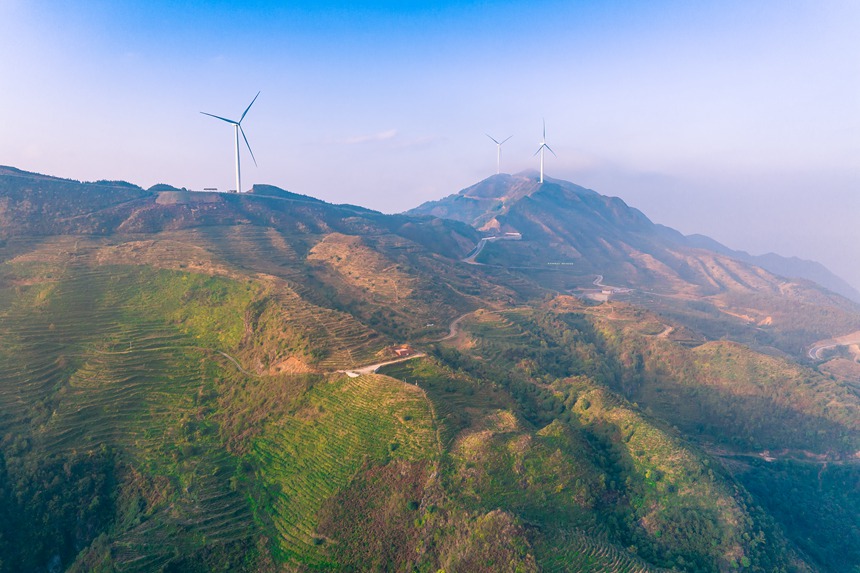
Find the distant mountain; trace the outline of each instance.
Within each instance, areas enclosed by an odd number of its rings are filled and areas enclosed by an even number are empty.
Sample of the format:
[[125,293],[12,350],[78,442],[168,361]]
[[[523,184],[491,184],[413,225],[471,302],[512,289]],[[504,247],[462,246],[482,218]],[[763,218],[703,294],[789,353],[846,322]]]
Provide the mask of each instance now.
[[525,267],[540,267],[555,263],[573,263],[582,274],[603,274],[611,280],[640,285],[655,283],[660,269],[646,264],[642,257],[648,255],[661,259],[669,258],[665,239],[654,224],[642,213],[627,206],[622,200],[601,195],[591,190],[563,181],[548,178],[542,185],[533,171],[515,175],[495,175],[459,193],[408,211],[409,215],[429,215],[463,221],[488,234],[516,232],[522,234],[522,242],[497,243],[484,251],[483,262]]
[[124,182],[82,182],[25,172],[11,167],[0,167],[0,240],[18,236],[75,234],[90,235],[133,234],[206,227],[255,224],[297,230],[305,234],[338,232],[397,233],[426,245],[431,250],[454,258],[465,253],[474,246],[479,234],[470,226],[444,220],[424,221],[401,215],[387,215],[359,206],[330,204],[315,198],[290,192],[270,185],[255,185],[249,193],[237,194],[186,191],[162,183],[149,190]]
[[[528,171],[513,175],[495,175],[442,200],[429,202],[405,213],[409,215],[442,217],[468,223],[486,235],[515,240],[488,240],[475,259],[477,263],[515,271],[553,290],[574,292],[599,298],[618,297],[688,321],[727,321],[707,331],[710,337],[730,336],[761,347],[773,346],[794,354],[806,341],[834,327],[849,332],[856,329],[858,305],[812,281],[823,278],[827,285],[839,287],[841,281],[818,265],[778,257],[758,258],[733,251],[703,236],[687,237],[673,229],[652,223],[645,214],[622,201],[565,181],[548,178],[541,184],[537,172]],[[737,322],[744,324],[745,335],[738,330]],[[846,295],[857,294],[842,288]]]
[[820,263],[795,257],[787,257],[774,253],[769,253],[762,255],[752,255],[744,251],[731,249],[704,235],[695,234],[684,237],[684,241],[691,246],[708,249],[760,267],[776,275],[793,278],[801,278],[812,281],[855,302],[860,303],[860,292],[847,282],[832,272]]
[[[671,228],[652,223],[641,211],[629,206],[617,197],[609,197],[569,182],[548,178],[541,184],[535,170],[513,175],[505,174],[495,175],[444,199],[427,202],[405,213],[411,215],[429,215],[465,222],[487,234],[518,232],[522,234],[522,242],[494,243],[483,256],[483,262],[522,266],[537,266],[562,263],[573,264],[583,273],[600,274],[621,285],[674,290],[694,286],[699,294],[713,294],[722,289],[751,286],[749,280],[737,275],[738,268],[727,272],[722,267],[739,265],[727,261],[725,257],[763,269],[776,276],[812,281],[856,302],[860,302],[860,293],[819,263],[771,254],[757,257],[741,251],[735,251],[703,235],[685,236]],[[744,274],[757,272],[740,264]],[[778,277],[757,277],[771,283]]]

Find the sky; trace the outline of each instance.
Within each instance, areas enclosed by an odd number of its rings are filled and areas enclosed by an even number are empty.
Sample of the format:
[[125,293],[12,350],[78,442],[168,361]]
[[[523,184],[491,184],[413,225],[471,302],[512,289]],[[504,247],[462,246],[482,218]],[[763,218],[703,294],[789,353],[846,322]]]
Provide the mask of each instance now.
[[261,94],[242,123],[258,164],[242,149],[243,189],[262,182],[336,203],[354,203],[392,214],[456,192],[496,172],[496,147],[486,136],[511,139],[502,148],[502,171],[513,173],[538,167],[537,149],[545,119],[547,142],[558,156],[546,156],[546,174],[617,196],[658,222],[688,233],[705,233],[732,248],[818,260],[860,289],[860,54],[855,35],[860,26],[860,2],[855,0],[585,1],[570,0],[450,1],[255,1],[0,0],[0,165],[80,180],[117,179],[148,187],[159,182],[192,189],[234,189],[233,128],[200,112],[237,119],[259,90]]

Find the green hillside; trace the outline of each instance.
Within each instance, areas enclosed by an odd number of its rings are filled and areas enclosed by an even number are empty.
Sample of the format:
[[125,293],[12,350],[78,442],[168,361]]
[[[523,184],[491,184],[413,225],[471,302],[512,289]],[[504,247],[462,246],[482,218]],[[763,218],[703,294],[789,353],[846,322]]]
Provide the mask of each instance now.
[[[780,297],[761,284],[762,300],[728,291],[702,298],[634,292],[625,301],[598,302],[549,289],[544,276],[505,267],[462,263],[478,235],[460,224],[382,214],[262,187],[242,197],[217,196],[194,205],[183,191],[148,192],[126,185],[114,197],[65,180],[6,184],[4,213],[19,218],[0,243],[0,571],[483,572],[860,572],[860,396],[850,368],[798,359],[776,348],[854,323],[851,304],[813,289]],[[36,214],[69,207],[37,203],[57,193],[76,209],[70,218],[46,221]],[[768,309],[770,324],[752,314]]]

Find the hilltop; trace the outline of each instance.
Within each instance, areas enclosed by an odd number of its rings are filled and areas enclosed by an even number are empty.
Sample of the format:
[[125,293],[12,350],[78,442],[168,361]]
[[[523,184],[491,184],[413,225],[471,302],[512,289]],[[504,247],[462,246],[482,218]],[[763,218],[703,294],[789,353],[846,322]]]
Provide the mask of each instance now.
[[[499,240],[487,242],[475,262],[516,271],[554,290],[604,298],[608,295],[672,315],[690,325],[697,323],[715,338],[728,334],[760,347],[772,346],[792,354],[835,327],[845,333],[856,330],[859,294],[819,264],[775,255],[756,257],[730,249],[702,235],[688,236],[654,222],[616,197],[608,197],[569,182],[548,178],[541,185],[536,172],[529,171],[515,175],[497,174],[442,200],[428,202],[406,213],[414,216],[431,215],[468,223],[487,236],[514,234],[522,240]],[[813,281],[819,280],[843,292],[851,301]]]
[[[359,206],[334,205],[272,186],[256,185],[250,194],[197,193],[164,185],[148,190],[123,182],[82,183],[5,169],[0,173],[0,571],[849,572],[860,565],[860,394],[849,353],[824,350],[818,361],[802,350],[820,338],[835,338],[860,321],[851,302],[809,283],[786,280],[724,255],[706,255],[733,271],[715,287],[642,264],[645,258],[680,256],[657,238],[666,232],[626,205],[564,182],[550,182],[545,190],[510,177],[470,193],[483,209],[518,185],[492,217],[461,222],[431,216],[385,215]],[[577,239],[580,267],[559,272],[510,263],[528,256],[548,263]],[[601,302],[588,297],[598,266],[607,282],[632,277],[626,291]],[[522,241],[491,242],[473,265],[463,261],[488,231],[522,233]],[[689,260],[705,261],[704,250],[684,251]],[[571,216],[586,229],[565,229]],[[645,281],[664,281],[658,294]]]
[[548,178],[541,185],[537,171],[529,170],[513,175],[500,173],[442,199],[428,202],[406,212],[410,215],[427,215],[464,222],[487,234],[511,232],[523,234],[525,241],[519,244],[499,243],[484,256],[486,261],[493,262],[492,251],[504,250],[509,265],[535,265],[546,261],[576,263],[578,267],[603,274],[628,286],[666,288],[667,277],[699,287],[702,293],[725,286],[722,278],[701,269],[692,269],[689,261],[682,260],[685,254],[705,251],[759,267],[775,275],[815,282],[849,299],[860,302],[860,293],[820,264],[792,257],[788,258],[771,253],[759,257],[733,250],[704,235],[686,236],[668,227],[654,223],[644,214],[616,197],[609,197],[566,181]]

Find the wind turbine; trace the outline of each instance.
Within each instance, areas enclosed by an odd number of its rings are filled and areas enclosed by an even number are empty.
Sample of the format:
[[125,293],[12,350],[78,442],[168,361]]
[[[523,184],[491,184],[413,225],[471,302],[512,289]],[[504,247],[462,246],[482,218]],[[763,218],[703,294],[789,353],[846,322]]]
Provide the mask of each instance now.
[[235,133],[235,155],[236,177],[236,193],[242,193],[241,182],[240,159],[240,151],[239,134],[241,134],[256,166],[256,161],[247,139],[241,126],[241,123],[251,107],[261,92],[258,93],[243,113],[238,121],[233,120],[214,115],[206,112],[199,112],[202,114],[224,121],[233,125]]
[[488,134],[484,134],[493,141],[497,146],[497,174],[501,173],[500,172],[500,164],[501,148],[502,144],[509,140],[513,136],[509,136],[509,137],[500,142]]
[[543,137],[539,148],[534,155],[540,154],[540,183],[543,183],[544,179],[544,154],[543,150],[546,149],[550,151],[553,155],[557,157],[554,151],[547,145],[546,140],[546,135],[545,120],[543,120]]

